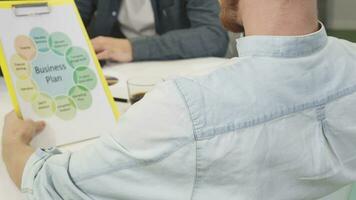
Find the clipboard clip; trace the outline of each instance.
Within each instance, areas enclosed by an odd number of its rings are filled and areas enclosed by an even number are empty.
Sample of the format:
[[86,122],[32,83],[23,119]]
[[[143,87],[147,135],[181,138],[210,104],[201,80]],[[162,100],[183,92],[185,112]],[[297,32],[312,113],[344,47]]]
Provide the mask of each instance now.
[[12,8],[15,15],[15,16],[19,17],[30,16],[42,15],[51,13],[51,10],[48,4],[49,3],[43,2],[45,3],[37,3],[21,4],[13,5]]

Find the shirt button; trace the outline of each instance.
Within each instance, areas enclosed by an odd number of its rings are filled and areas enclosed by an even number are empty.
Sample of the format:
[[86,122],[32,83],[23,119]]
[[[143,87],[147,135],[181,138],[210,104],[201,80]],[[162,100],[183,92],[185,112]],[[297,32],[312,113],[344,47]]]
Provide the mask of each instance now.
[[112,14],[112,16],[117,16],[117,12],[115,11],[113,11]]
[[168,11],[164,10],[162,12],[165,18],[166,16],[167,18],[167,12]]

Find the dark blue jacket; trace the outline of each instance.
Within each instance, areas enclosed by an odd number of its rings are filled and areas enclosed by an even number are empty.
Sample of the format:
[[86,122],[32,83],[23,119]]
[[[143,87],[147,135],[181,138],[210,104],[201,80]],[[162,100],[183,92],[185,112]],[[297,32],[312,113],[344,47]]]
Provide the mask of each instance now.
[[[156,28],[157,36],[136,38],[131,40],[133,47],[134,61],[147,60],[156,60],[179,59],[212,56],[224,56],[227,50],[228,40],[227,34],[221,24],[219,17],[220,8],[218,0],[151,0],[155,16]],[[120,30],[117,17],[119,9],[121,4],[121,0],[76,0],[77,5],[83,20],[88,30],[90,37],[103,36],[119,37],[124,37]]]

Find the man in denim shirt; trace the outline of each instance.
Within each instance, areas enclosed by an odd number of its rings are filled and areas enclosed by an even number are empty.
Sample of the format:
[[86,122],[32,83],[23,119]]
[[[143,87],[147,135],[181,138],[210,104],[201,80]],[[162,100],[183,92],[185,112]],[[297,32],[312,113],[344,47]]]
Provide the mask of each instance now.
[[203,77],[195,78],[183,78],[163,83],[128,111],[121,119],[116,130],[108,133],[94,144],[78,152],[72,153],[61,153],[55,149],[39,150],[35,151],[27,144],[44,126],[44,122],[21,121],[12,113],[7,116],[3,138],[3,149],[4,159],[12,178],[29,199],[142,199],[183,200],[188,199],[205,200],[216,199],[267,200],[315,199],[326,195],[356,180],[356,44],[327,36],[324,27],[317,22],[317,0],[223,0],[223,19],[225,25],[232,30],[239,31],[244,27],[246,37],[238,40],[239,58],[233,59],[232,64]]

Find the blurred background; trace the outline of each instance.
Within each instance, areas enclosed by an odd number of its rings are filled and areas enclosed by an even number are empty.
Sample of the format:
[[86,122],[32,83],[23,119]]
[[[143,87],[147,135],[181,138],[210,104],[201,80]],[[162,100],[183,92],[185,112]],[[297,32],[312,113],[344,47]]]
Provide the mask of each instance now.
[[356,0],[319,0],[319,11],[321,20],[325,25],[328,31],[329,35],[350,40],[351,41],[356,42]]
[[[340,38],[350,40],[348,41],[356,42],[356,0],[319,0],[319,18],[324,24],[327,30],[329,36],[332,36]],[[238,55],[236,48],[236,38],[240,37],[243,35],[229,32],[230,42],[227,52],[226,57],[230,58],[235,57]]]

